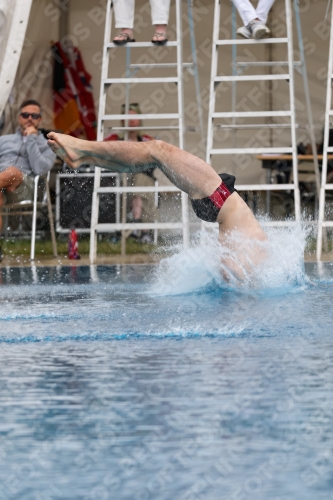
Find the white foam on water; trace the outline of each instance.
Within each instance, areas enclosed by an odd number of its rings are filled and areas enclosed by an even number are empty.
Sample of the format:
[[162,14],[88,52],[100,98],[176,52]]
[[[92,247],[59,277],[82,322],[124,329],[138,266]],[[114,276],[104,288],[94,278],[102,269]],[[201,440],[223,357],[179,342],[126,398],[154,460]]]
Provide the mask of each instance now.
[[[250,240],[245,240],[243,235],[237,232],[230,234],[225,244],[218,242],[218,232],[209,230],[198,233],[194,239],[190,248],[175,247],[173,255],[161,261],[156,271],[151,290],[154,295],[174,295],[198,292],[206,292],[223,289],[242,291],[252,291],[275,290],[280,292],[287,292],[304,286],[306,282],[304,270],[304,250],[306,241],[307,231],[305,226],[298,225],[280,228],[264,228],[268,238],[266,242],[254,242]],[[259,264],[253,264],[246,255],[254,255],[258,252],[265,252],[266,258]],[[238,273],[233,272],[232,267],[240,268],[242,275],[241,280]],[[242,252],[238,250],[246,247],[251,252]]]
[[[197,234],[195,239],[192,243],[191,247],[185,249],[181,246],[176,246],[173,248],[174,254],[162,260],[159,264],[156,271],[151,291],[155,294],[160,295],[174,295],[186,293],[223,286],[224,282],[221,274],[220,265],[217,253],[219,247],[216,235],[212,236],[206,233],[200,242],[200,234]],[[211,241],[208,245],[207,237]]]
[[265,245],[268,257],[258,266],[253,271],[253,277],[257,288],[264,289],[286,289],[303,287],[307,281],[304,269],[304,252],[308,230],[306,226],[299,224],[300,225],[280,228],[265,228],[268,239]]

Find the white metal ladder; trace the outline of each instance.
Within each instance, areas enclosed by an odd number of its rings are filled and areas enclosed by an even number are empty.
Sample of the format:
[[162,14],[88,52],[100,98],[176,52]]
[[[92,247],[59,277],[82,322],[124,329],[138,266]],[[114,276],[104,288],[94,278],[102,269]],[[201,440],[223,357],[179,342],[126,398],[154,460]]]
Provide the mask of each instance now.
[[[202,128],[202,113],[198,81],[195,48],[193,50],[193,37],[191,37],[192,55],[192,63],[183,63],[182,52],[181,0],[175,0],[176,10],[176,41],[169,41],[165,47],[176,47],[177,55],[176,63],[165,64],[161,63],[147,64],[130,64],[130,51],[138,47],[153,47],[152,42],[134,42],[126,45],[126,78],[108,78],[109,60],[109,50],[117,46],[119,51],[124,48],[111,43],[112,1],[108,0],[107,5],[103,52],[101,83],[98,123],[98,140],[104,140],[104,121],[109,120],[125,120],[125,127],[116,127],[112,130],[119,130],[128,131],[127,121],[132,115],[128,114],[129,96],[129,85],[137,83],[160,83],[171,82],[177,85],[177,97],[178,113],[140,114],[140,120],[164,120],[169,123],[176,121],[177,125],[159,126],[149,127],[149,130],[164,129],[173,129],[178,131],[179,139],[179,147],[183,150],[184,142],[184,103],[182,73],[184,67],[193,68],[196,84],[199,120]],[[95,264],[97,249],[97,234],[118,231],[142,229],[182,229],[184,247],[189,245],[189,229],[188,198],[185,193],[181,192],[182,210],[182,218],[180,222],[125,223],[125,213],[123,213],[122,222],[103,224],[98,224],[99,206],[99,195],[105,193],[119,193],[180,192],[175,186],[127,187],[126,182],[121,186],[104,188],[100,187],[101,179],[101,169],[96,167],[95,169],[90,238],[90,262]],[[106,100],[106,88],[115,83],[121,83],[126,85],[126,99],[125,114],[105,114]],[[173,77],[146,77],[134,78],[130,70],[135,72],[143,68],[151,68],[154,67],[172,67],[177,69],[177,75]],[[188,9],[192,8],[192,0],[188,0]],[[190,32],[194,29],[189,18]]]
[[[244,40],[240,39],[219,40],[220,12],[221,0],[215,0],[212,60],[208,131],[207,132],[207,162],[211,163],[212,155],[257,154],[291,154],[293,166],[293,182],[286,184],[271,184],[237,185],[238,191],[267,191],[267,195],[273,190],[294,191],[295,215],[295,220],[299,221],[301,216],[300,205],[300,196],[298,180],[298,167],[296,134],[294,84],[294,65],[302,65],[306,73],[304,56],[301,62],[294,63],[293,56],[293,41],[291,4],[290,0],[285,0],[287,37],[279,38],[269,38],[258,40],[248,39]],[[288,110],[268,111],[243,111],[215,112],[216,94],[216,86],[221,82],[233,82],[262,81],[264,80],[287,80],[289,84],[289,99],[290,105]],[[218,47],[223,46],[251,45],[249,44],[286,44],[288,49],[288,62],[253,62],[253,66],[262,66],[269,65],[288,66],[288,73],[276,74],[240,75],[233,69],[233,74],[229,76],[218,76]],[[232,124],[219,125],[220,128],[238,129],[247,128],[272,128],[281,126],[290,128],[291,138],[291,146],[277,147],[255,147],[213,148],[215,127],[214,120],[218,118],[232,119]],[[256,118],[258,117],[266,118],[285,117],[288,123],[284,124],[245,124],[237,123],[238,118]],[[315,146],[311,107],[308,111],[310,128],[311,144]],[[295,223],[288,220],[284,221],[266,222],[267,225],[287,225]],[[299,34],[300,22],[297,23],[301,55],[303,47],[301,35]],[[316,181],[319,182],[319,174],[318,165],[314,148],[316,167]],[[297,0],[295,0],[295,12],[299,19]],[[234,109],[235,103],[233,94],[232,104]],[[251,63],[244,63],[244,66],[251,66]],[[303,80],[307,91],[307,81]],[[307,99],[310,94],[306,93]]]
[[319,262],[321,259],[322,253],[323,229],[327,227],[333,227],[333,221],[325,220],[325,213],[326,191],[333,190],[333,183],[327,183],[327,177],[328,155],[329,153],[333,154],[333,147],[329,146],[330,126],[330,119],[333,115],[333,111],[331,105],[332,94],[333,74],[333,8],[332,6],[331,19],[330,42],[329,48],[328,69],[327,79],[326,102],[325,114],[324,135],[323,152],[321,185],[319,201],[318,227],[316,257]]

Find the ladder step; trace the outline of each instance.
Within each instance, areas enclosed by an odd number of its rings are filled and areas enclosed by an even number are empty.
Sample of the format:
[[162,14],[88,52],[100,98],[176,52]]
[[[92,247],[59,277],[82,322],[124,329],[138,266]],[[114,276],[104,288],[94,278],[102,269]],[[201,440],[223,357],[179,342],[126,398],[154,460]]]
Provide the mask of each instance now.
[[[248,62],[244,61],[246,62],[237,62],[233,65],[236,67],[248,67],[265,66],[269,67],[280,66],[286,66],[290,65],[288,61],[276,61],[274,62],[270,61],[264,62],[266,61],[256,61]],[[302,66],[302,62],[300,61],[294,61],[294,66]]]
[[[59,178],[66,178],[64,179],[71,178],[76,178],[78,173],[77,171],[72,172],[74,173],[67,172],[69,173],[61,173],[57,174],[58,179]],[[106,177],[111,177],[116,178],[122,175],[117,172],[110,172],[110,170],[102,169],[101,168],[101,172],[103,172],[103,176]],[[79,172],[80,179],[82,177],[87,178],[96,176],[95,175],[95,170],[90,170],[92,171]],[[91,169],[89,168],[95,169],[95,167],[91,166],[90,166],[86,168]]]
[[322,224],[323,227],[333,227],[333,221],[323,221]]
[[[147,130],[151,131],[156,130],[179,130],[180,126],[151,126],[145,125],[144,129]],[[126,131],[141,130],[142,132],[142,127],[115,127],[111,126],[113,127],[109,127],[109,133],[111,133],[111,131]],[[200,129],[194,126],[186,126],[184,131],[191,132],[198,132],[201,130]],[[274,128],[278,128],[280,127],[276,127]]]
[[215,41],[216,46],[217,45],[238,45],[259,44],[271,44],[288,43],[288,39],[289,38],[286,37],[282,38],[270,38],[257,40],[251,39],[235,39],[221,40]]
[[333,147],[329,146],[330,147],[326,147],[328,148],[326,149],[328,153],[333,153]]
[[[130,64],[130,69],[153,68],[175,68],[178,66],[177,63],[147,63],[145,64]],[[189,68],[194,66],[194,63],[189,62],[191,63],[183,63],[182,66],[184,68]]]
[[250,117],[248,118],[255,117],[274,117],[291,116],[291,111],[261,111],[257,112],[216,112],[212,113],[212,117],[215,118],[243,118]]
[[[140,114],[140,120],[151,120],[160,119],[164,120],[179,119],[181,114],[177,113],[170,113],[150,114],[146,114],[142,113],[144,114]],[[110,120],[120,120],[133,119],[133,115],[131,114],[106,114],[101,117],[102,122],[103,121]]]
[[[146,130],[179,130],[179,126],[152,126],[150,127],[146,125],[144,128]],[[110,134],[111,132],[112,131],[128,131],[141,130],[142,132],[143,127],[113,127],[110,129]]]
[[[121,46],[111,43],[106,44],[107,49],[108,48],[120,48],[118,49],[125,48],[130,48],[151,47],[157,47],[151,42],[131,42]],[[180,44],[176,41],[169,41],[162,47],[176,47]]]
[[287,190],[293,190],[297,187],[293,184],[265,184],[243,185],[237,185],[236,183],[235,188],[239,191],[259,191],[266,190],[273,191],[278,190],[282,191]]
[[121,186],[117,187],[115,186],[113,187],[100,187],[95,189],[95,192],[99,194],[114,193],[132,193],[143,192],[147,193],[156,192],[181,192],[176,186],[125,186],[127,187]]
[[[275,129],[282,128],[290,128],[292,123],[286,124],[264,123],[262,124],[235,124],[225,125],[219,124],[215,125],[216,130],[217,129],[250,129],[267,128],[271,128]],[[299,128],[299,124],[295,124],[295,128]]]
[[94,226],[93,229],[99,232],[109,232],[125,230],[146,229],[182,229],[185,225],[181,222],[172,222],[174,223],[168,222],[170,223],[142,223],[138,224],[134,223],[101,223]]
[[298,224],[295,220],[291,221],[292,220],[287,220],[285,221],[260,221],[260,225],[264,226],[265,227],[283,227],[294,226]]
[[136,83],[163,83],[168,82],[175,83],[179,82],[177,77],[163,77],[147,78],[143,77],[141,78],[108,78],[103,81],[104,85],[109,85],[115,83],[133,84]]
[[293,147],[284,147],[286,148],[278,147],[275,148],[271,147],[261,147],[247,148],[243,148],[224,148],[216,149],[216,148],[209,150],[209,155],[217,155],[240,154],[265,154],[272,155],[272,160],[274,160],[274,155],[285,154],[289,154],[293,152]]
[[[278,221],[271,220],[269,221],[262,221],[261,219],[260,224],[261,226],[268,227],[283,227],[294,226],[298,223],[294,220]],[[209,226],[207,227],[213,226],[217,226],[217,223],[214,223],[204,222],[204,226]]]
[[257,75],[237,76],[239,75],[231,76],[218,76],[214,78],[214,82],[241,81],[252,81],[273,80],[289,80],[290,78],[290,74],[276,74],[272,75],[267,74],[263,75]]
[[333,190],[333,184],[325,184],[324,189],[327,190]]

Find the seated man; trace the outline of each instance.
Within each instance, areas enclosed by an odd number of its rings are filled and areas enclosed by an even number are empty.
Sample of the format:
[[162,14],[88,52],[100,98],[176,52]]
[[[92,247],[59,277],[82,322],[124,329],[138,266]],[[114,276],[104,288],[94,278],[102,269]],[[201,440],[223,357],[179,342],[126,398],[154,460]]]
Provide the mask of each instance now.
[[249,39],[249,38],[260,39],[270,34],[270,31],[266,25],[268,14],[275,0],[259,0],[256,10],[249,0],[232,0],[237,9],[244,24],[242,27],[237,30],[237,34],[242,37]]
[[[38,129],[41,119],[41,106],[36,100],[27,100],[21,104],[18,120],[19,128],[15,134],[5,135],[0,137],[0,208],[6,203],[15,203],[20,201],[33,199],[34,183],[34,176],[43,174],[49,171],[53,166],[55,159],[55,155],[47,146],[47,141]],[[0,237],[2,228],[2,219],[0,215]],[[0,260],[2,260],[2,251],[0,246]]]
[[[159,140],[139,143],[123,142],[89,142],[53,132],[49,132],[48,137],[48,143],[52,150],[70,166],[76,168],[83,164],[94,165],[114,171],[126,173],[135,173],[157,167],[180,189],[189,195],[194,210],[198,217],[209,222],[219,222],[219,240],[235,254],[237,254],[237,259],[228,257],[223,262],[238,279],[244,277],[244,270],[251,271],[252,266],[261,263],[266,257],[265,249],[262,243],[266,240],[266,235],[249,208],[234,189],[234,177],[227,174],[218,175],[212,167],[202,160],[176,147]],[[235,247],[235,240],[229,237],[231,232],[236,231],[242,236],[242,244]]]

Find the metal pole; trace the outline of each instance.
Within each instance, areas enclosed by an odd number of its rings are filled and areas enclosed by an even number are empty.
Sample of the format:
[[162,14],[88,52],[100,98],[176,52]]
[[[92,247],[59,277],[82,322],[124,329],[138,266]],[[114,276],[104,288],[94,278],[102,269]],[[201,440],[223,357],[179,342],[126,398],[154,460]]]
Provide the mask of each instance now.
[[[236,65],[237,59],[237,45],[233,43],[232,48],[232,75],[235,76],[239,73],[238,72]],[[237,35],[236,34],[236,29],[237,17],[236,8],[233,2],[232,4],[232,38],[235,39]],[[237,90],[237,86],[236,88],[237,82],[233,80],[232,85],[232,111],[235,112],[236,110]],[[235,119],[233,117],[233,123],[235,123]],[[236,147],[236,144],[234,144],[234,147]]]
[[188,18],[190,33],[191,50],[191,54],[193,65],[193,74],[195,82],[196,93],[198,112],[199,121],[199,125],[202,138],[204,134],[202,103],[199,80],[197,59],[195,38],[194,31],[193,15],[192,6],[193,0],[187,0],[188,8]]
[[210,152],[213,148],[214,120],[213,117],[215,106],[216,95],[215,90],[215,84],[214,79],[217,75],[218,53],[218,49],[217,42],[219,38],[220,10],[220,0],[215,0],[214,19],[213,34],[211,67],[210,88],[209,112],[208,115],[207,140],[206,162],[211,164],[211,154]]
[[300,20],[299,5],[298,7],[299,0],[294,0],[294,7],[298,38],[298,44],[300,53],[301,67],[303,79],[304,89],[307,111],[309,127],[309,132],[311,144],[314,163],[315,175],[316,181],[317,197],[319,200],[320,192],[320,174],[315,137],[314,128],[311,101],[308,83],[306,64],[303,41],[301,24]]
[[285,0],[286,10],[286,19],[288,43],[288,64],[290,77],[289,84],[291,119],[291,135],[292,145],[293,167],[294,196],[295,212],[295,218],[297,222],[300,221],[301,216],[300,207],[300,196],[298,182],[298,162],[296,138],[295,108],[294,79],[294,71],[293,48],[293,40],[291,12],[291,5],[290,0]]
[[57,248],[56,238],[54,225],[54,221],[52,209],[50,192],[49,185],[50,172],[48,172],[45,182],[46,195],[47,199],[48,216],[49,220],[51,237],[53,253],[54,257],[58,257]]
[[[183,81],[182,75],[183,67],[182,33],[182,26],[181,19],[182,21],[181,8],[181,0],[176,0],[176,20],[177,46],[177,57],[178,97],[179,128],[179,148],[184,150],[184,104]],[[182,192],[182,212],[183,234],[183,244],[186,249],[189,245],[189,221],[188,198],[186,193]]]
[[[116,194],[116,223],[120,223],[120,194],[118,191]],[[116,187],[120,188],[120,174],[117,174],[116,177]]]
[[317,244],[317,252],[316,250],[317,261],[321,261],[322,248],[323,226],[325,207],[325,187],[327,180],[327,150],[329,142],[329,135],[330,117],[332,93],[332,88],[333,52],[333,9],[332,7],[331,18],[330,38],[327,79],[326,102],[324,136],[322,170],[321,187],[320,191],[319,204],[318,225]]
[[36,229],[37,208],[37,202],[38,186],[39,176],[34,177],[34,194],[33,207],[32,224],[31,245],[30,260],[33,261],[35,257],[35,249]]
[[[127,215],[127,193],[123,191],[122,198],[122,214],[121,221],[124,225],[126,223]],[[126,46],[126,79],[131,77],[130,63],[131,59],[131,50],[129,46]],[[121,231],[121,255],[124,256],[126,255],[126,240],[129,232],[123,229]],[[129,113],[129,108],[130,84],[126,82],[125,89],[126,87],[125,104],[125,114],[128,115]],[[122,181],[123,187],[127,187],[127,174],[122,174]],[[128,130],[126,130],[124,139],[128,141]],[[128,128],[128,120],[126,117],[125,122],[125,127]]]
[[[108,74],[109,58],[109,54],[107,45],[110,41],[111,37],[112,15],[112,4],[111,0],[108,0],[106,7],[106,15],[103,48],[103,55],[100,90],[100,96],[98,118],[98,123],[97,138],[99,141],[104,139],[104,123],[102,119],[105,111],[106,99],[106,88],[104,82]],[[90,263],[93,264],[96,262],[97,246],[97,232],[96,227],[98,223],[99,209],[99,195],[96,190],[100,187],[101,173],[101,169],[95,166],[94,187],[92,199],[92,212],[91,219],[90,242]]]
[[[272,75],[272,68],[271,64],[273,61],[273,50],[274,44],[267,44],[266,48],[266,52],[268,55],[267,59],[270,64],[268,66],[268,73]],[[273,137],[274,129],[272,126],[274,122],[272,117],[268,117],[266,122],[269,126],[269,139],[270,137],[269,143],[270,147],[273,147]],[[272,80],[270,80],[266,83],[268,83],[269,92],[268,93],[268,108],[271,112],[273,109],[273,101]],[[267,190],[266,193],[266,214],[270,215],[271,207],[271,191]],[[269,167],[266,172],[266,183],[269,184],[271,183],[271,168]],[[269,13],[269,20],[271,20],[273,16],[273,5]]]
[[178,102],[179,124],[179,148],[184,150],[184,98],[183,89],[182,66],[183,51],[182,48],[182,37],[181,14],[181,0],[176,0],[176,22],[177,44],[177,68],[178,86],[177,84],[178,92]]

